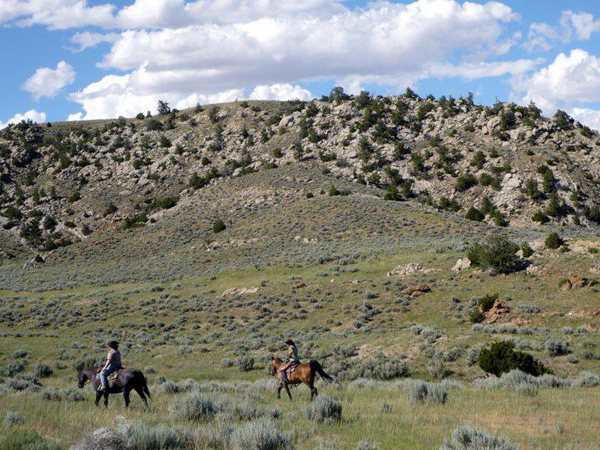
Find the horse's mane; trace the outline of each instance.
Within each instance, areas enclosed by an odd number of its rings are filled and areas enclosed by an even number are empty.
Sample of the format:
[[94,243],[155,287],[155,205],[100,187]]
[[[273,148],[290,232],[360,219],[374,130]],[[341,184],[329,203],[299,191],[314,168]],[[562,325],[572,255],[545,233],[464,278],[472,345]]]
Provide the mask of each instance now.
[[276,357],[273,359],[278,362],[282,362],[284,360],[280,359],[282,358]]

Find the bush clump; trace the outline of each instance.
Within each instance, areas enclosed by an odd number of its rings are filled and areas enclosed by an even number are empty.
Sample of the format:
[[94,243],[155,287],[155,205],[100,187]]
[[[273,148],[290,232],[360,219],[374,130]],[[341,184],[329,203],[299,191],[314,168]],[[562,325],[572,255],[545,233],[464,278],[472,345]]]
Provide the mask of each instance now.
[[37,378],[45,378],[49,377],[53,374],[53,370],[50,367],[50,366],[44,363],[40,363],[35,366],[35,367],[34,371]]
[[341,421],[342,417],[342,404],[332,397],[325,395],[321,395],[303,410],[309,420],[319,422],[324,422]]
[[169,412],[176,418],[190,421],[205,420],[213,417],[217,412],[217,408],[212,398],[198,393],[194,393],[181,397],[177,398],[169,405]]
[[414,404],[430,403],[435,404],[444,404],[447,400],[447,392],[445,388],[439,384],[428,383],[421,381],[415,381],[410,387],[407,392],[407,396],[410,402]]
[[552,373],[543,364],[535,359],[529,354],[514,350],[514,343],[509,341],[492,343],[490,348],[483,349],[480,353],[478,359],[478,363],[481,369],[488,373],[498,376],[516,369],[528,374],[535,376],[539,376],[548,373]]
[[254,358],[250,356],[246,355],[242,356],[237,359],[237,365],[240,370],[240,371],[247,372],[253,370],[255,362]]
[[221,219],[217,219],[213,224],[213,232],[215,233],[219,233],[223,231],[227,228],[225,224]]
[[564,243],[564,241],[555,231],[547,236],[544,242],[547,249],[557,249],[561,247]]
[[253,450],[283,450],[292,448],[292,442],[290,437],[285,433],[281,429],[276,423],[271,420],[265,419],[258,420],[249,422],[234,429],[231,438],[232,447],[236,449]]
[[486,269],[492,269],[495,273],[507,274],[519,271],[525,269],[525,262],[517,254],[520,246],[503,237],[492,237],[484,244],[475,244],[468,248],[467,252],[467,256],[473,265]]
[[444,440],[441,450],[479,450],[483,449],[488,450],[516,450],[519,448],[513,445],[506,439],[492,435],[485,431],[480,430],[469,424],[460,426],[453,431],[450,438]]

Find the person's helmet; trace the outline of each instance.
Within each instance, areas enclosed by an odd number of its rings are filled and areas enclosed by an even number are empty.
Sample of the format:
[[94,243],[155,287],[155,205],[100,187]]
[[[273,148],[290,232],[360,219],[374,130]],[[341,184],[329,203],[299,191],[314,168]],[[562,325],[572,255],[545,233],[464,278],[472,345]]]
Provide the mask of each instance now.
[[285,343],[288,345],[295,345],[294,341],[290,339],[288,339]]
[[108,342],[108,346],[111,348],[116,349],[114,350],[118,349],[119,345],[119,341],[118,343],[116,340],[112,340]]

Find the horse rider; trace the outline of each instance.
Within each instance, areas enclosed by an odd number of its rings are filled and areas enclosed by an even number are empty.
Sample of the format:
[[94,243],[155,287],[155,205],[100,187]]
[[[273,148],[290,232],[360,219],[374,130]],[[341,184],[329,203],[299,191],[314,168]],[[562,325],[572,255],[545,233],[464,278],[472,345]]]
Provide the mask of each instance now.
[[99,390],[103,392],[108,392],[108,384],[107,377],[113,372],[118,370],[122,368],[121,361],[121,355],[118,349],[120,344],[114,340],[108,342],[109,350],[107,360],[100,373],[101,385]]
[[289,339],[285,342],[288,347],[288,354],[286,359],[282,365],[280,369],[282,381],[285,383],[289,382],[286,374],[286,370],[292,366],[300,364],[300,361],[297,348],[293,340]]

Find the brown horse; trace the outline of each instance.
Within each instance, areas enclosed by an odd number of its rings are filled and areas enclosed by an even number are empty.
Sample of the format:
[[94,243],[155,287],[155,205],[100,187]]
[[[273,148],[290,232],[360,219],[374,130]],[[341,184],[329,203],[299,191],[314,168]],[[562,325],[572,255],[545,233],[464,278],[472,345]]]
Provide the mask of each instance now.
[[104,402],[105,408],[108,404],[108,398],[109,394],[116,394],[123,393],[126,408],[130,403],[130,391],[135,390],[141,398],[146,406],[148,406],[146,395],[151,398],[145,377],[141,371],[132,369],[120,369],[115,380],[108,380],[108,392],[98,391],[101,383],[99,372],[100,368],[96,367],[94,368],[78,368],[78,386],[80,389],[84,387],[87,381],[91,382],[96,394],[95,405],[99,406],[100,399],[104,396]]
[[318,391],[314,384],[317,373],[327,382],[332,382],[333,378],[324,372],[324,371],[318,361],[311,360],[307,363],[300,364],[296,366],[294,371],[287,374],[288,383],[287,383],[282,380],[280,368],[285,362],[279,358],[272,357],[269,373],[272,377],[276,375],[280,382],[277,393],[279,399],[281,398],[280,393],[284,387],[291,401],[293,399],[288,385],[297,386],[303,383],[311,390],[311,400],[318,395]]

